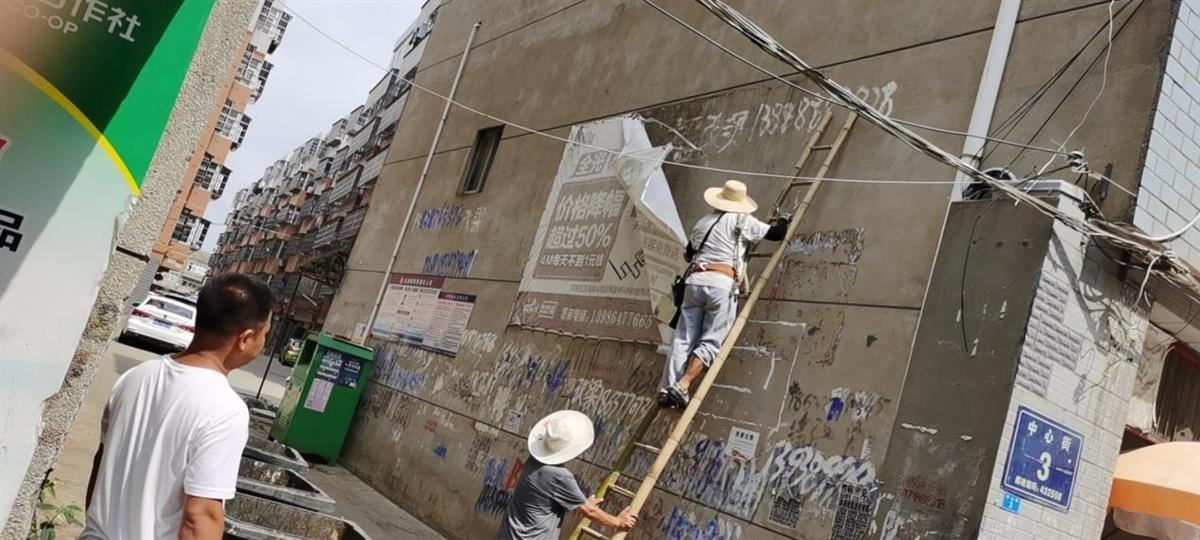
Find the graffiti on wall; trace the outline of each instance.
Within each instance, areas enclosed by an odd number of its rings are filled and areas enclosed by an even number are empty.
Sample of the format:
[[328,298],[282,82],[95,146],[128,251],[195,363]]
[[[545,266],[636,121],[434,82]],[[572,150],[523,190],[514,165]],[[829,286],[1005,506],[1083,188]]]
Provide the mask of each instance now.
[[477,250],[462,251],[456,250],[452,251],[429,254],[424,260],[423,273],[428,275],[454,277],[468,277],[477,258]]
[[424,231],[430,231],[450,229],[462,229],[472,233],[477,232],[487,215],[487,207],[465,208],[460,204],[453,204],[448,202],[439,207],[433,207],[423,210],[418,219],[418,229]]
[[695,512],[685,510],[676,505],[671,510],[669,515],[662,521],[660,529],[663,539],[676,540],[741,540],[743,536],[741,525],[734,521],[722,518],[718,515],[714,516],[707,520],[698,517]]
[[524,468],[524,461],[493,458],[488,459],[485,469],[480,492],[476,499],[474,507],[477,512],[493,515],[499,515],[504,512]]
[[756,510],[766,482],[767,474],[765,468],[758,468],[753,460],[734,459],[725,451],[726,441],[701,437],[691,444],[680,448],[672,459],[672,464],[660,479],[660,484],[667,489],[706,505],[745,519],[750,519]]
[[865,245],[865,228],[848,228],[839,230],[829,230],[798,234],[787,246],[769,290],[770,298],[796,298],[800,297],[845,300],[856,281],[860,261]]
[[646,394],[639,394],[620,389],[611,388],[600,379],[594,378],[578,378],[570,380],[570,397],[567,407],[587,414],[593,421],[596,432],[595,444],[586,456],[602,464],[610,464],[631,437],[641,416],[651,407],[652,398]]
[[[733,111],[725,110],[676,117],[667,123],[667,118],[660,119],[684,142],[669,156],[672,161],[690,162],[722,153],[728,150],[764,139],[784,135],[790,132],[808,133],[816,128],[822,116],[833,107],[831,103],[811,97],[798,95],[794,98],[780,101],[766,101]],[[899,87],[895,80],[878,86],[859,86],[855,94],[885,115],[890,115],[894,107],[894,98]]]
[[828,512],[834,509],[839,487],[843,485],[876,489],[878,485],[875,466],[869,461],[846,455],[826,455],[811,445],[795,446],[789,441],[782,441],[775,446],[769,466],[770,473],[767,482],[767,487],[776,499],[799,501],[803,503],[805,511]]

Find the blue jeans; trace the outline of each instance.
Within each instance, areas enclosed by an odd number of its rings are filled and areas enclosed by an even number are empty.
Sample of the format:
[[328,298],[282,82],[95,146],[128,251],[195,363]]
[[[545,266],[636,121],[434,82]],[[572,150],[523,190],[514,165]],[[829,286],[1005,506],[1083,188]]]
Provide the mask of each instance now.
[[729,331],[736,316],[737,306],[736,296],[730,291],[721,288],[688,284],[686,287],[672,346],[664,370],[661,387],[666,388],[677,383],[682,377],[690,357],[695,356],[707,367],[711,365]]

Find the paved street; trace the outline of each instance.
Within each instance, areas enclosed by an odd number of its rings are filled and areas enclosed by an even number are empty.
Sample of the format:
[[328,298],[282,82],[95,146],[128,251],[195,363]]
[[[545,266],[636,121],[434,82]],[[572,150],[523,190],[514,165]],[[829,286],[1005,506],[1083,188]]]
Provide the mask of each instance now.
[[[60,504],[75,504],[83,508],[93,457],[99,441],[99,426],[104,404],[113,385],[121,374],[141,363],[159,357],[159,352],[144,349],[140,346],[113,341],[102,359],[85,402],[81,408],[52,475],[59,480],[58,495]],[[373,538],[395,538],[436,539],[442,537],[341,468],[336,466],[314,466],[308,478],[339,502],[337,513],[356,522]],[[230,374],[231,385],[241,393],[253,395],[258,389],[262,374],[268,365],[265,355],[249,365]],[[284,383],[290,371],[289,367],[272,362],[269,375],[263,389],[262,398],[277,404],[284,391]],[[74,538],[81,532],[78,527],[60,526],[59,533],[62,538]]]

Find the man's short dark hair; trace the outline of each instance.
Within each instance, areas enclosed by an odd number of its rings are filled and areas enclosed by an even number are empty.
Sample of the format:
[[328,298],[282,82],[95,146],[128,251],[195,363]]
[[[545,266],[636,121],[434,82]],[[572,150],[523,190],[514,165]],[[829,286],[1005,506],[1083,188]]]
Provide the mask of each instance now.
[[210,279],[200,290],[196,304],[197,310],[195,330],[197,334],[206,334],[222,336],[229,336],[248,328],[255,328],[265,323],[269,317],[273,306],[274,295],[266,284],[243,274],[229,274]]

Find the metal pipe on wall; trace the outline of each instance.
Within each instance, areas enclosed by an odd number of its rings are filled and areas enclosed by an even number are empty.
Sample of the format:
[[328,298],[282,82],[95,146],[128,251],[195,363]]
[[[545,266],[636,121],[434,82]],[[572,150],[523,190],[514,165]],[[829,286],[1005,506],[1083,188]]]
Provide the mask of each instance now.
[[[1001,0],[989,47],[966,136],[964,140],[961,155],[964,160],[973,166],[978,167],[982,151],[984,147],[994,112],[1021,5],[1021,0]],[[960,172],[956,175],[954,187],[951,194],[951,200],[955,201],[962,200],[963,190],[970,181],[966,174]]]
[[429,150],[399,233],[384,271],[382,281],[378,291],[364,332],[360,336],[357,332],[353,340],[360,343],[365,340],[366,334],[370,332],[376,319],[384,297],[393,267],[410,222],[413,216],[422,187],[428,175],[434,155],[442,134],[466,64],[474,39],[482,22],[476,22],[473,26],[466,42],[449,94],[439,121]]

